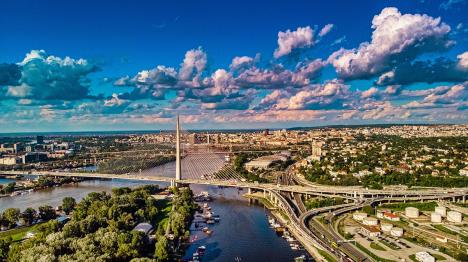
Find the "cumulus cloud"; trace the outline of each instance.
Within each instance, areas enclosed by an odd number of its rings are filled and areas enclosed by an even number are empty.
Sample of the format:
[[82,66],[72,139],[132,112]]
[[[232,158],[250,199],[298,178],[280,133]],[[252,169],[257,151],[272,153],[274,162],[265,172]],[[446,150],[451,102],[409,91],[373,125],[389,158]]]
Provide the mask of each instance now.
[[252,100],[252,97],[246,96],[242,96],[244,97],[239,97],[231,99],[227,98],[225,98],[218,102],[206,103],[202,103],[202,109],[213,110],[227,110],[225,109],[234,110],[244,110],[248,109]]
[[[468,80],[468,65],[464,66],[463,64],[468,62],[464,61],[463,54],[458,56],[459,60],[460,61],[456,62],[446,58],[439,58],[434,61],[417,61],[410,63],[401,63],[392,70],[381,75],[376,82],[377,85],[406,85],[418,82],[432,83],[439,82],[463,82]],[[468,52],[466,60],[468,60]]]
[[21,69],[19,65],[13,64],[1,63],[0,66],[0,86],[13,85],[18,85],[21,77]]
[[278,48],[274,52],[274,57],[279,58],[286,55],[289,55],[293,50],[312,46],[314,42],[313,40],[314,32],[309,26],[305,27],[299,27],[294,31],[288,30],[284,32],[279,31],[278,36],[277,44],[278,42]]
[[173,68],[160,65],[155,68],[150,70],[143,70],[139,72],[133,77],[125,76],[116,80],[114,83],[115,86],[133,86],[134,88],[132,91],[120,94],[119,97],[123,99],[135,100],[148,98],[157,100],[161,100],[165,98],[166,90],[173,87],[177,85],[178,81],[177,71]]
[[27,54],[23,61],[18,64],[21,66],[21,79],[18,81],[19,85],[12,85],[8,87],[7,95],[14,98],[21,98],[43,100],[77,100],[87,98],[93,98],[90,94],[90,81],[88,75],[99,70],[98,66],[83,59],[75,59],[68,57],[62,58],[48,55],[44,50],[33,50]]
[[136,84],[143,85],[156,85],[159,87],[174,86],[177,82],[177,73],[174,68],[158,65],[155,69],[149,70],[144,70],[138,73],[133,79]]
[[252,67],[255,63],[256,59],[257,61],[259,57],[259,55],[257,55],[256,58],[254,58],[247,56],[240,56],[234,57],[229,67],[233,71],[247,68]]
[[421,100],[415,100],[408,103],[403,106],[406,108],[428,108],[447,107],[451,106],[454,107],[458,107],[462,105],[467,101],[468,97],[467,83],[450,86],[441,86],[431,89],[408,92],[407,96],[413,96],[417,97],[421,96],[425,97]]
[[350,106],[347,102],[351,97],[352,94],[349,90],[349,86],[344,84],[340,81],[336,80],[332,80],[324,84],[318,84],[307,86],[298,90],[282,91],[274,91],[263,100],[261,101],[261,105],[265,106],[269,106],[270,109],[281,110],[308,110],[331,109],[341,109]]
[[446,50],[455,43],[448,38],[451,28],[446,24],[441,22],[440,18],[434,18],[424,14],[401,14],[397,8],[391,7],[383,9],[379,15],[374,16],[372,23],[373,32],[371,42],[362,43],[358,48],[349,50],[347,49],[341,49],[333,53],[329,58],[329,62],[333,64],[339,76],[344,79],[355,79],[362,78],[367,79],[384,72],[388,71],[394,66],[402,62],[410,60],[423,53]]
[[270,89],[290,87],[301,87],[310,84],[312,80],[316,79],[326,64],[326,62],[319,59],[298,64],[295,71],[289,70],[280,65],[278,65],[269,69],[261,69],[253,67],[244,71],[236,77],[235,81],[238,85],[243,87],[254,88],[254,87]]
[[203,72],[206,68],[207,64],[207,56],[204,50],[200,47],[197,49],[193,49],[186,52],[184,60],[180,67],[179,74],[179,79],[182,81],[189,81],[198,82]]
[[461,70],[468,71],[468,51],[457,56],[458,60],[458,66]]
[[377,88],[373,87],[372,87],[367,90],[361,93],[361,98],[368,98],[377,96],[379,94],[379,90]]

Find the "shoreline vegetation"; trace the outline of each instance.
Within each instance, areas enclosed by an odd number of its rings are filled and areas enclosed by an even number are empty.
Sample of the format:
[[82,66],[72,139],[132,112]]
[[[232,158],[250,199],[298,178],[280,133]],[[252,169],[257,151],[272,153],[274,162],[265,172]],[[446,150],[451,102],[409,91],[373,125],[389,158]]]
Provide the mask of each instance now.
[[[147,185],[133,189],[127,188],[114,188],[111,195],[105,192],[94,192],[89,194],[78,203],[72,198],[64,198],[61,210],[56,212],[51,206],[40,207],[39,212],[29,207],[22,212],[18,209],[11,208],[4,211],[1,215],[2,226],[11,229],[0,233],[0,261],[52,261],[171,261],[183,255],[183,249],[190,236],[189,227],[197,206],[193,200],[192,191],[188,188],[183,188],[167,190],[160,189],[157,185]],[[153,195],[160,195],[156,199]],[[139,229],[143,225],[143,230]]]
[[16,194],[20,194],[44,189],[56,186],[60,186],[66,184],[74,183],[79,182],[85,180],[82,178],[60,177],[44,176],[39,176],[37,180],[31,181],[33,180],[26,181],[20,180],[20,182],[11,182],[7,184],[0,185],[0,197],[14,196]]

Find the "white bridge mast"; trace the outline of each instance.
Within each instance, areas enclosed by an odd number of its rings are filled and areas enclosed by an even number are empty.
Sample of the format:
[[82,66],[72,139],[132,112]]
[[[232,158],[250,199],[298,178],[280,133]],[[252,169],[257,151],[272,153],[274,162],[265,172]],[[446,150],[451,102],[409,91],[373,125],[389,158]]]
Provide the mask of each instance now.
[[175,176],[176,181],[182,180],[181,179],[181,161],[180,142],[180,130],[179,115],[177,115],[176,130],[176,178]]

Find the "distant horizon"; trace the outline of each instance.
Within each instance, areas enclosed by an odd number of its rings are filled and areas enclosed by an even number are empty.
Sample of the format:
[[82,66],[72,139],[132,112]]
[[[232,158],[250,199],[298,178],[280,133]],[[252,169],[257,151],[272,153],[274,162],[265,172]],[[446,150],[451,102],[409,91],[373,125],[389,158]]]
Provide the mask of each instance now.
[[[299,126],[284,128],[279,127],[279,128],[268,127],[262,128],[240,128],[218,129],[183,129],[183,131],[190,132],[207,132],[214,131],[218,132],[222,131],[231,132],[240,131],[238,132],[261,131],[267,130],[272,131],[283,130],[296,131],[312,129],[331,128],[348,128],[371,127],[379,127],[402,126],[428,126],[451,125],[468,125],[468,123],[376,123],[374,124],[350,124],[346,125],[340,124],[328,125],[306,126]],[[29,135],[33,136],[37,135],[70,134],[89,134],[93,133],[106,134],[113,134],[117,135],[121,134],[142,133],[170,132],[175,131],[175,127],[174,129],[145,129],[137,130],[139,129],[115,130],[93,130],[71,131],[36,131],[14,132],[0,132],[0,137],[8,137],[18,135],[28,136]]]

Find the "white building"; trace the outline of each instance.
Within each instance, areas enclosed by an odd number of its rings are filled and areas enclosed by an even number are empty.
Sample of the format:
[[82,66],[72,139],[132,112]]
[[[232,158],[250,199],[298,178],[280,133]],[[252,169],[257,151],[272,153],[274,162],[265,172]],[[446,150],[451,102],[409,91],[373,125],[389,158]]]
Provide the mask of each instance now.
[[427,252],[418,252],[415,254],[415,258],[417,261],[424,262],[435,262],[435,258],[432,256]]
[[465,167],[459,171],[460,175],[463,176],[468,176],[468,166]]
[[0,158],[0,165],[15,165],[19,163],[21,163],[21,159],[15,156],[11,156],[13,157],[6,157]]
[[360,232],[364,235],[370,237],[377,237],[381,235],[381,233],[378,227],[376,226],[370,226],[364,225],[360,228]]
[[286,151],[286,152],[283,151],[282,153],[273,155],[263,156],[255,159],[245,164],[245,168],[249,171],[251,171],[254,169],[266,169],[270,167],[273,163],[283,162],[288,160],[290,156],[290,153]]
[[353,219],[357,221],[363,221],[363,219],[367,217],[367,213],[357,212],[355,213],[353,213]]
[[392,230],[393,226],[392,224],[386,223],[382,223],[381,226],[381,230],[384,232],[390,232]]
[[397,215],[393,213],[389,212],[384,212],[383,214],[383,218],[384,218],[391,221],[400,221],[400,217]]
[[393,227],[390,232],[390,235],[396,237],[401,237],[403,236],[403,232],[404,232],[402,228],[397,227]]

